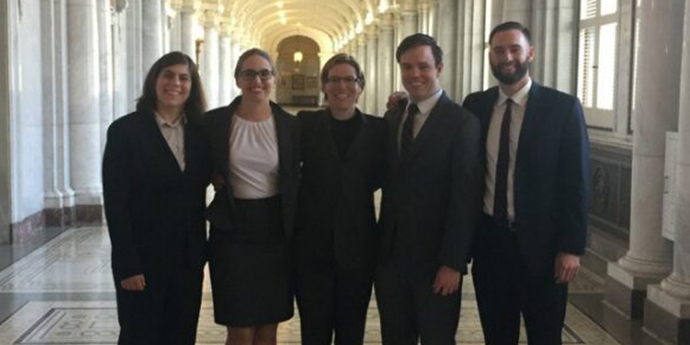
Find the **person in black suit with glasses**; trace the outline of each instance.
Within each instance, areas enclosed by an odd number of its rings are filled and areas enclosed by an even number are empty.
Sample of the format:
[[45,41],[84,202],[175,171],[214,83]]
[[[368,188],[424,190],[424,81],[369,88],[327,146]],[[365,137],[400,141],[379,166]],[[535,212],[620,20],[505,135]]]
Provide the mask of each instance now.
[[380,187],[385,161],[385,146],[387,134],[387,124],[383,118],[362,113],[355,105],[365,86],[365,78],[359,65],[353,57],[345,54],[337,54],[325,63],[321,73],[322,90],[328,103],[327,109],[315,111],[302,111],[297,114],[301,127],[301,153],[302,163],[297,222],[294,242],[296,262],[296,294],[301,324],[302,344],[331,344],[335,332],[335,344],[362,344],[378,245],[373,192]]

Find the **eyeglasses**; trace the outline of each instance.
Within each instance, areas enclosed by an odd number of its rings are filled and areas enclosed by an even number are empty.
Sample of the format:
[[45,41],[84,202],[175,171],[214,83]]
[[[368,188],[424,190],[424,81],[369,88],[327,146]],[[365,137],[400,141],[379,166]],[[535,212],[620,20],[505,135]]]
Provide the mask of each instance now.
[[343,77],[339,77],[333,76],[335,77],[329,77],[327,80],[328,83],[331,83],[336,84],[342,82],[346,84],[351,85],[355,83],[357,83],[362,79],[351,76]]
[[239,75],[242,78],[246,80],[252,80],[256,78],[257,76],[263,81],[265,81],[272,77],[274,74],[273,70],[264,69],[257,71],[249,69],[240,72]]

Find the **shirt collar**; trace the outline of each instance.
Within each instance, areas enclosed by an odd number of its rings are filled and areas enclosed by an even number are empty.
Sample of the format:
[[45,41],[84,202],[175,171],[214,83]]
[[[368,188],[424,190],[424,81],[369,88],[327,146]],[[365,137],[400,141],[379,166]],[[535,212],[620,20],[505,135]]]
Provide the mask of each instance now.
[[[419,102],[417,104],[420,114],[425,114],[430,112],[436,104],[440,98],[443,93],[443,89],[439,89],[439,90],[426,99]],[[408,108],[411,103],[413,102],[409,102],[408,104]]]
[[187,118],[185,114],[183,112],[180,116],[175,122],[170,122],[166,120],[156,111],[154,111],[154,117],[159,127],[169,126],[170,127],[176,127],[179,125],[185,125],[187,122]]
[[[527,102],[528,97],[530,88],[531,88],[532,82],[531,78],[527,75],[527,83],[523,87],[509,98],[516,104],[522,107],[525,107]],[[502,105],[506,102],[509,97],[499,88],[499,92],[498,105]]]

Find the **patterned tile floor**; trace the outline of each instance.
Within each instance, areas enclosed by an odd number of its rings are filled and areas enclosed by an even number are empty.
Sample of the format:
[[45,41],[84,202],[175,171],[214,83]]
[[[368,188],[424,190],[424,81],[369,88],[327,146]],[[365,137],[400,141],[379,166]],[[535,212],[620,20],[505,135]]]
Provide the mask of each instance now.
[[[109,242],[104,228],[81,228],[66,231],[0,272],[0,344],[116,344],[118,331],[112,279],[110,275]],[[564,344],[613,345],[617,342],[575,307],[569,306],[563,336]],[[470,280],[464,282],[463,305],[457,339],[460,344],[482,344],[483,340]],[[206,281],[197,344],[223,344],[226,331],[213,323],[213,309],[208,281]],[[296,344],[300,342],[299,319],[296,315],[292,320],[281,324],[279,330],[279,344]],[[369,310],[365,340],[367,344],[380,344],[380,332],[375,301],[372,300]],[[588,278],[584,273],[570,289],[577,293],[595,293],[601,283]]]

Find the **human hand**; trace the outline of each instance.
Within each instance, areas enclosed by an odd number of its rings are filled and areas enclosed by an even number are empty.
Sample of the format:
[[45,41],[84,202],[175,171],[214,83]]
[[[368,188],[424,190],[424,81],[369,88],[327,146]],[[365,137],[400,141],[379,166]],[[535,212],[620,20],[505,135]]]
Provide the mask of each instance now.
[[559,252],[556,257],[555,261],[554,278],[556,279],[556,283],[568,283],[573,280],[576,276],[579,270],[580,264],[580,260],[579,256],[563,252]]
[[131,291],[143,291],[146,285],[145,279],[143,274],[138,274],[121,280],[121,286],[124,290]]
[[462,280],[462,275],[457,271],[447,266],[441,266],[438,270],[432,287],[435,294],[439,294],[445,296],[452,294],[458,291]]
[[396,91],[389,96],[386,106],[387,110],[392,110],[396,108],[397,108],[398,104],[401,100],[409,98],[407,92],[403,91]]

